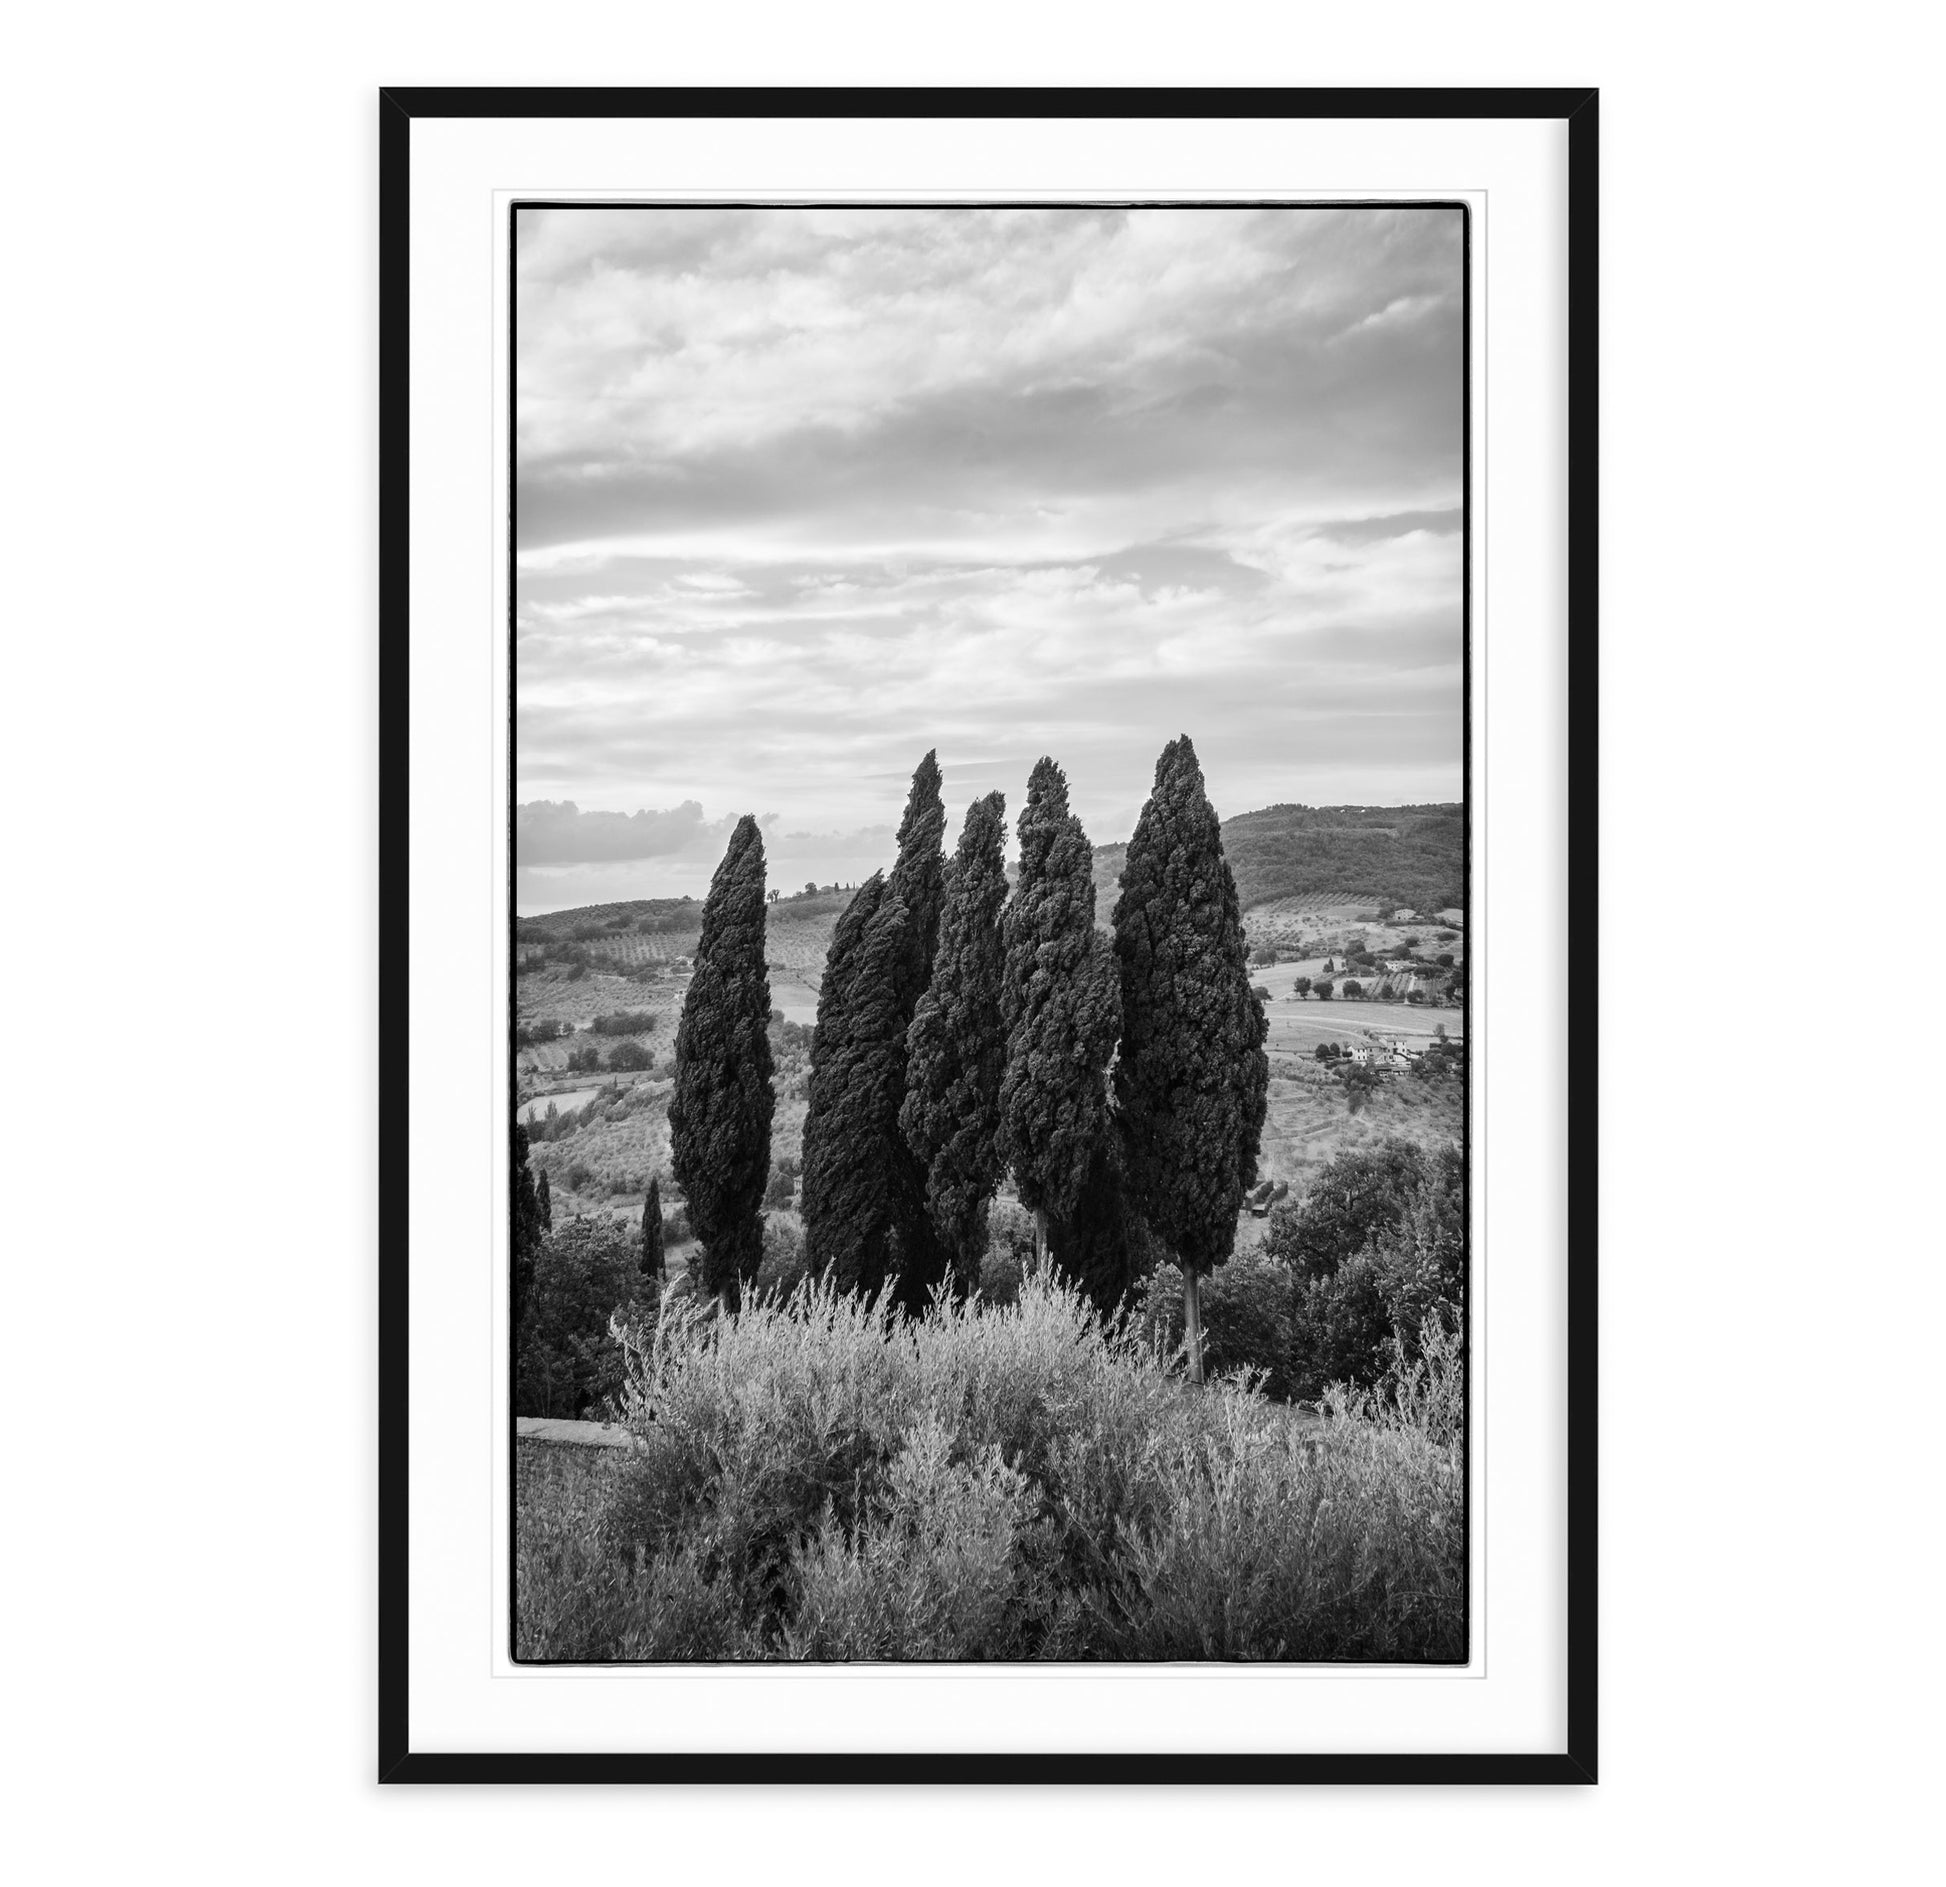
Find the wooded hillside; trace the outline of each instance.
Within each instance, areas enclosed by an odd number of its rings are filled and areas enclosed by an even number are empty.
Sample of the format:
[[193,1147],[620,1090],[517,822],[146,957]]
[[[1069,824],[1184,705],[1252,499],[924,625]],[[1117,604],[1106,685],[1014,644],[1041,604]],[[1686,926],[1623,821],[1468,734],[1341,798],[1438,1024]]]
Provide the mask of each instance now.
[[1456,804],[1391,807],[1315,807],[1280,805],[1233,817],[1222,824],[1222,843],[1245,908],[1271,898],[1325,891],[1426,911],[1465,906],[1464,810]]

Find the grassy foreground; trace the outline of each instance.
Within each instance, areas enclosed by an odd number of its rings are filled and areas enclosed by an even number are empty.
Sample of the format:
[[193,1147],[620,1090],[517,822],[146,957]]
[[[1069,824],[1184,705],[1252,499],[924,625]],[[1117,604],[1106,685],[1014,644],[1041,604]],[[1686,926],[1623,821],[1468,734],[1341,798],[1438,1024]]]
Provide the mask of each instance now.
[[1459,1348],[1429,1336],[1427,1361],[1376,1397],[1331,1399],[1323,1421],[1267,1399],[1237,1379],[1194,1390],[1130,1335],[1103,1327],[1074,1292],[1036,1280],[1007,1308],[939,1305],[920,1323],[901,1323],[857,1300],[802,1287],[786,1305],[764,1302],[712,1323],[679,1303],[628,1343],[628,1451],[523,1447],[517,1466],[516,1655],[545,1660],[1253,1659],[1448,1662],[1466,1658]]

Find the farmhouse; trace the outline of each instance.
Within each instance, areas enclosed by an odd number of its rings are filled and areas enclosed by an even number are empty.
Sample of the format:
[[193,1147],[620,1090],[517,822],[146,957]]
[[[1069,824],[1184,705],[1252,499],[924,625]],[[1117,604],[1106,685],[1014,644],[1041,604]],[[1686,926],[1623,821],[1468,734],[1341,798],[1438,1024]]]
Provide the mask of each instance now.
[[1354,1045],[1350,1051],[1351,1058],[1358,1064],[1386,1070],[1408,1069],[1414,1059],[1425,1051],[1421,1048],[1409,1045],[1404,1038],[1374,1034],[1364,1044]]

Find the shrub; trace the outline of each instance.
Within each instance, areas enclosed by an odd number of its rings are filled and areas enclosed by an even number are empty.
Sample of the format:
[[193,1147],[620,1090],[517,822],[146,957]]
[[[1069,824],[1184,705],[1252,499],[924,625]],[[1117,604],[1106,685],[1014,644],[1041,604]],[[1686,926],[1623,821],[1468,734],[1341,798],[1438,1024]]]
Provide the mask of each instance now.
[[1338,1396],[1330,1420],[1305,1420],[1232,1379],[1200,1392],[1171,1376],[1136,1333],[1103,1327],[1075,1292],[1035,1280],[1009,1309],[939,1302],[917,1321],[813,1285],[786,1307],[763,1300],[712,1318],[691,1302],[671,1303],[653,1324],[622,1325],[631,1447],[580,1473],[523,1457],[518,1487],[517,1653],[558,1658],[1346,1658],[1452,1662],[1465,1658],[1463,1513],[1453,1426],[1459,1346],[1442,1342],[1363,1397]]
[[808,1274],[801,1235],[790,1222],[776,1218],[766,1218],[763,1229],[763,1256],[752,1287],[756,1292],[771,1295],[780,1302],[788,1299]]
[[600,1410],[622,1388],[623,1356],[608,1331],[612,1315],[633,1305],[644,1287],[639,1274],[639,1244],[633,1226],[605,1216],[573,1218],[559,1224],[539,1241],[520,1327],[516,1334],[515,1407],[517,1414],[573,1417]]
[[1345,1088],[1349,1114],[1356,1115],[1381,1085],[1381,1078],[1377,1069],[1369,1063],[1354,1062],[1349,1065],[1341,1065],[1336,1071]]
[[624,1036],[652,1032],[657,1026],[659,1020],[653,1011],[620,1011],[595,1018],[590,1027],[596,1035],[611,1036]]
[[823,1660],[1009,1658],[1020,1656],[1029,1619],[1017,1603],[1015,1560],[1036,1506],[1027,1478],[1004,1463],[996,1445],[972,1462],[954,1459],[955,1437],[935,1415],[926,1414],[907,1432],[886,1471],[882,1513],[869,1513],[847,1530],[829,1507],[814,1535],[796,1547],[791,1561],[796,1613],[783,1627],[780,1649],[785,1657]]
[[[1258,1378],[1265,1394],[1278,1401],[1290,1400],[1293,1389],[1291,1370],[1293,1277],[1288,1267],[1265,1254],[1261,1246],[1240,1251],[1204,1277],[1201,1294],[1206,1366],[1212,1374],[1245,1369]],[[1163,1265],[1146,1281],[1136,1319],[1146,1338],[1167,1354],[1174,1354],[1183,1344],[1182,1279],[1173,1265]]]
[[794,1192],[794,1181],[790,1174],[773,1167],[763,1198],[763,1207],[773,1209],[790,1207]]
[[1004,1306],[1016,1303],[1022,1281],[1033,1265],[1034,1231],[1031,1215],[1013,1201],[997,1200],[990,1203],[988,1214],[988,1242],[978,1287],[980,1297],[989,1304]]
[[1465,1287],[1464,1163],[1453,1146],[1427,1153],[1408,1141],[1392,1139],[1371,1150],[1342,1152],[1322,1170],[1306,1198],[1274,1209],[1265,1243],[1267,1253],[1289,1266],[1294,1277],[1292,1367],[1296,1394],[1314,1399],[1333,1381],[1366,1388],[1381,1379],[1400,1344],[1408,1360],[1416,1353],[1418,1334],[1429,1318],[1457,1328]]

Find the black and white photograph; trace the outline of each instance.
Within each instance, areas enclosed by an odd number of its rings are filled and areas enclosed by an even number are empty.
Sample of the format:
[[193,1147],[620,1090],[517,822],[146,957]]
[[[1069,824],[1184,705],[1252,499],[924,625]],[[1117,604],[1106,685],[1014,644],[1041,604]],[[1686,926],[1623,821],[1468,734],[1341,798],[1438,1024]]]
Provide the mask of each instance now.
[[1469,1660],[1470,1228],[1469,207],[1461,201],[745,203],[556,200],[510,206],[511,441],[508,1377],[513,1405],[510,1654],[520,1664],[1036,1662],[1456,1666]]

